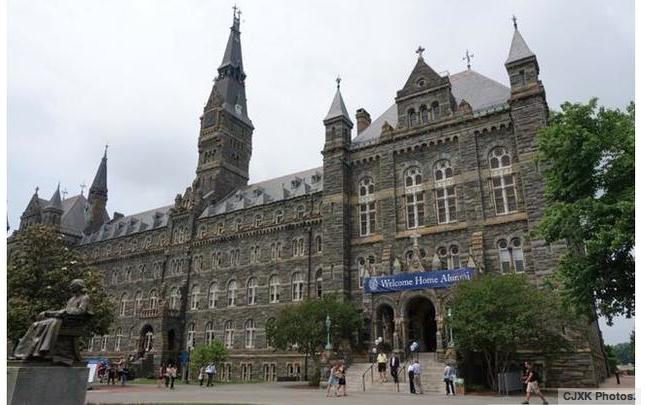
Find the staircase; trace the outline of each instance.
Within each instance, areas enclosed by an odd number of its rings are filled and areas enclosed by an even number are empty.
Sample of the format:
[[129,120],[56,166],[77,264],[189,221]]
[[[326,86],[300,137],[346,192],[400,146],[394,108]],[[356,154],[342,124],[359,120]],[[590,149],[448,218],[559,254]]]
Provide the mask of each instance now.
[[[379,376],[376,363],[374,363],[372,371],[370,370],[371,363],[355,363],[351,365],[346,372],[347,390],[354,392],[363,392],[363,374],[365,374],[365,392],[397,392],[397,386],[393,383],[388,366],[387,373],[387,382],[383,383],[379,382]],[[435,353],[419,353],[419,359],[422,369],[421,382],[425,393],[443,393],[445,388],[442,377],[445,364],[435,360]],[[409,393],[409,383],[407,373],[408,362],[401,363],[401,368],[399,376],[399,392],[405,393]]]

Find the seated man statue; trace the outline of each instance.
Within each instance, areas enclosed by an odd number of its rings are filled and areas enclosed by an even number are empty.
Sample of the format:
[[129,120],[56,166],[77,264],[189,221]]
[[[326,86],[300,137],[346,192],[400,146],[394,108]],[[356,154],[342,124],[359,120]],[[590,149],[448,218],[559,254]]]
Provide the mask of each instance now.
[[73,295],[68,301],[65,309],[53,311],[44,311],[39,314],[39,320],[33,323],[19,342],[14,352],[14,357],[18,359],[49,360],[70,365],[75,361],[80,361],[76,339],[83,334],[83,326],[93,314],[89,308],[90,301],[86,291],[85,282],[80,279],[75,279],[69,284]]

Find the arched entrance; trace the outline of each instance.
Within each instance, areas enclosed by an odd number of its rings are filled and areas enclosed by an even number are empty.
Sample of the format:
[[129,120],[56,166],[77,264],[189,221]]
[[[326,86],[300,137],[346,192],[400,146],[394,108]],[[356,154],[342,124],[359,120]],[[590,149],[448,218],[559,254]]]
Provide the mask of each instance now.
[[436,311],[434,305],[428,298],[422,297],[415,297],[409,301],[406,308],[407,332],[407,337],[409,341],[416,341],[420,346],[419,351],[426,352],[435,352],[437,349],[437,340],[436,335],[437,331],[436,316]]
[[152,326],[146,324],[141,330],[139,340],[138,351],[139,357],[143,357],[147,351],[152,350],[153,346],[153,338],[154,334]]
[[382,304],[377,308],[376,313],[376,331],[376,338],[381,337],[383,338],[383,342],[388,345],[390,349],[394,347],[394,311],[392,307],[386,304]]

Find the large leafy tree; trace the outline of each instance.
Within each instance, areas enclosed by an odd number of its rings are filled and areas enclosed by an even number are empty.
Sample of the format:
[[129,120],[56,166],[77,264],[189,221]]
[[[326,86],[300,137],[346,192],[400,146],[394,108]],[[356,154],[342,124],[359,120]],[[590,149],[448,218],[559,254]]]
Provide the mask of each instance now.
[[87,266],[77,252],[70,248],[61,235],[49,226],[31,226],[19,233],[10,248],[7,273],[8,338],[15,344],[37,318],[39,313],[46,310],[55,310],[64,308],[71,295],[68,284],[74,279],[79,278],[84,280],[90,297],[91,309],[95,314],[86,330],[88,335],[106,333],[113,319],[113,304],[103,287],[103,277],[97,269]]
[[275,321],[267,325],[267,336],[273,347],[282,350],[294,350],[307,355],[313,360],[318,371],[320,364],[320,359],[319,355],[323,350],[327,340],[327,331],[325,323],[328,314],[331,322],[330,331],[331,343],[336,350],[345,346],[355,347],[358,343],[362,322],[359,309],[350,302],[340,300],[338,296],[329,294],[320,299],[308,299],[300,303],[287,306],[282,309]]
[[537,232],[548,242],[566,241],[570,248],[560,261],[556,277],[567,298],[581,313],[588,314],[593,306],[595,313],[611,319],[618,315],[633,316],[635,311],[635,260],[634,256],[635,230],[635,107],[633,102],[627,107],[626,112],[598,107],[596,98],[585,104],[563,103],[561,112],[553,114],[548,126],[540,131],[538,140],[539,148],[538,158],[545,178],[545,214]]
[[221,341],[216,339],[208,345],[198,345],[191,353],[191,359],[190,368],[193,375],[197,374],[200,367],[205,366],[212,362],[217,365],[228,357],[229,352]]
[[558,297],[548,289],[538,289],[528,281],[526,276],[517,274],[503,275],[490,274],[476,277],[472,282],[458,284],[453,290],[448,302],[452,312],[447,324],[452,328],[456,347],[461,352],[475,352],[481,354],[486,363],[487,379],[491,387],[497,389],[497,373],[505,372],[515,359],[515,355],[520,349],[536,348],[548,356],[553,353],[571,346],[560,332],[561,326],[569,323],[568,314],[563,309]]

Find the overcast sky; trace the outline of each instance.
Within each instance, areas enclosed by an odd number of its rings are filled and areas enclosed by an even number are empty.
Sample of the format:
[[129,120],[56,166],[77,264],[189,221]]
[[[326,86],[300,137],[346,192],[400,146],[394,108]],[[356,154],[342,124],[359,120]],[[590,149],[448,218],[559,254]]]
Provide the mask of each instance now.
[[[106,143],[110,144],[108,155],[109,212],[130,214],[172,203],[176,193],[182,192],[194,179],[200,116],[225,47],[232,19],[232,1],[198,0],[135,1],[61,0],[14,0],[9,2],[8,27],[8,208],[10,225],[14,228],[36,185],[42,198],[50,198],[59,180],[69,196],[78,194],[82,183],[90,185]],[[456,73],[465,69],[463,58],[467,48],[474,54],[473,69],[502,83],[509,83],[504,66],[513,31],[511,16],[515,13],[521,33],[538,58],[550,108],[557,108],[564,101],[585,101],[595,96],[602,105],[624,108],[634,97],[634,1],[349,1],[343,0],[250,2],[238,1],[242,11],[242,41],[249,114],[254,124],[251,183],[322,165],[323,119],[334,95],[336,75],[342,76],[341,92],[351,114],[362,106],[375,118],[389,107],[416,62],[415,48],[425,46],[425,60],[438,72]],[[621,321],[618,326],[604,335],[609,344],[627,340],[634,321]]]

